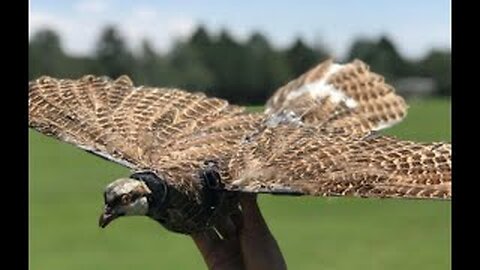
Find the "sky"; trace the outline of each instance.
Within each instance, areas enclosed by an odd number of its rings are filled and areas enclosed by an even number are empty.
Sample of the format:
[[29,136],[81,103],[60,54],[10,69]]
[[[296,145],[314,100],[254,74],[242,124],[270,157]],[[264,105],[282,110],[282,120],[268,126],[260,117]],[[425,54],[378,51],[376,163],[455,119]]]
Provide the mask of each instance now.
[[404,56],[410,58],[423,57],[431,48],[444,49],[451,49],[451,5],[449,0],[405,0],[399,1],[377,0],[335,0],[295,1],[266,0],[262,1],[188,0],[165,1],[155,0],[62,0],[30,0],[29,19],[29,34],[30,38],[37,30],[47,27],[55,30],[62,36],[62,44],[67,52],[78,55],[84,55],[92,52],[99,35],[105,25],[112,24],[117,25],[122,35],[133,49],[138,47],[143,38],[148,38],[157,49],[165,52],[172,47],[175,41],[189,36],[200,23],[213,33],[217,33],[222,29],[226,29],[239,41],[244,41],[255,31],[265,34],[275,47],[284,48],[292,44],[296,38],[300,37],[311,45],[320,44],[327,47],[333,57],[344,57],[353,41],[359,37],[374,38],[385,35],[392,39]]

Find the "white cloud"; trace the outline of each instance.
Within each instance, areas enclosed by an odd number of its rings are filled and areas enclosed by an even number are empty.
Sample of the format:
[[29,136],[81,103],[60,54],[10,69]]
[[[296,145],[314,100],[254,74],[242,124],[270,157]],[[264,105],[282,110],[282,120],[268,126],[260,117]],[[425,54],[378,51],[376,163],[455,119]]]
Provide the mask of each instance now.
[[84,14],[85,10],[76,14],[71,14],[40,12],[32,9],[30,13],[29,30],[29,36],[43,28],[49,28],[58,32],[62,39],[65,50],[70,53],[84,55],[92,52],[101,32],[107,24],[111,24],[115,25],[131,47],[136,48],[144,38],[148,38],[158,50],[168,50],[172,45],[174,40],[180,39],[190,35],[195,28],[196,24],[195,20],[185,15],[172,14],[164,13],[157,9],[144,6],[133,9],[125,13],[105,12],[102,14],[91,14],[89,17]]
[[134,47],[140,44],[142,39],[147,38],[152,41],[156,48],[162,50],[166,50],[170,48],[174,40],[183,38],[190,35],[196,26],[196,22],[191,18],[185,16],[172,14],[166,14],[156,9],[147,7],[140,7],[135,9],[123,20],[117,21],[118,25],[122,32]]
[[56,28],[60,23],[60,25],[64,25],[59,21],[55,17],[50,14],[46,13],[36,12],[31,11],[29,15],[29,37],[30,37],[37,31],[42,28]]
[[190,35],[194,30],[196,25],[195,21],[190,18],[173,18],[168,24],[168,30],[176,35],[184,37]]
[[108,1],[104,0],[84,0],[78,2],[74,5],[74,9],[79,12],[84,13],[101,13],[107,10],[107,9],[109,5]]
[[31,11],[30,13],[29,28],[29,38],[31,38],[33,34],[39,30],[47,28],[55,31],[60,35],[64,49],[69,53],[78,54],[86,54],[90,52],[94,42],[97,37],[100,30],[100,22],[89,19],[85,17],[81,19],[77,19],[67,16],[52,13]]

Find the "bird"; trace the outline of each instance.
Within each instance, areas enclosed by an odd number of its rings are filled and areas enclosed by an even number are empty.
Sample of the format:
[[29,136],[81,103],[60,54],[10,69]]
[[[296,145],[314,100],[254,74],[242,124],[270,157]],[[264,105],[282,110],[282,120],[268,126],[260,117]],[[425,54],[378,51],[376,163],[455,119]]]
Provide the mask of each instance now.
[[136,86],[126,74],[114,79],[104,76],[86,75],[76,79],[61,79],[43,76],[29,82],[29,127],[43,134],[71,144],[95,155],[129,168],[132,174],[113,181],[105,187],[103,211],[99,219],[99,226],[105,228],[113,221],[126,216],[146,216],[156,221],[170,231],[187,235],[210,230],[221,231],[221,221],[239,209],[239,193],[253,193],[292,196],[349,196],[369,198],[451,199],[451,144],[443,142],[412,142],[385,135],[378,132],[400,122],[406,115],[408,106],[382,76],[369,70],[369,66],[360,60],[339,64],[326,60],[275,91],[266,104],[264,112],[253,113],[222,99],[174,88]]

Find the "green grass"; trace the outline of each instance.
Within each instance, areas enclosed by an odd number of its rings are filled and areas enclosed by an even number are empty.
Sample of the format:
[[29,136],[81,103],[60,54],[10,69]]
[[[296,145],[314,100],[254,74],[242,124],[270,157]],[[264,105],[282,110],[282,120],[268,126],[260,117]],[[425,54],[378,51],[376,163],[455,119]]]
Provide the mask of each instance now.
[[[107,230],[97,228],[97,222],[102,206],[102,192],[105,185],[113,179],[128,175],[128,170],[88,154],[69,145],[55,141],[30,130],[29,137],[30,148],[29,155],[29,215],[30,269],[205,269],[202,259],[189,237],[168,232],[156,223],[146,218],[125,218],[111,224]],[[389,200],[340,198],[278,197],[265,195],[260,198],[261,208],[283,251],[290,269],[450,269],[451,202],[441,201]],[[406,120],[388,132],[401,138],[428,141],[450,141],[450,103],[446,100],[434,100],[426,102],[413,102]]]

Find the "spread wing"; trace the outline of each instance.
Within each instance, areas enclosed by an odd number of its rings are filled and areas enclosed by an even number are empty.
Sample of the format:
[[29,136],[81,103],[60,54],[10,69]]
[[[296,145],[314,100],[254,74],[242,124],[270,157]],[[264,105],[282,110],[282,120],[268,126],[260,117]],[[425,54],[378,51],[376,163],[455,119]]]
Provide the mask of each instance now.
[[382,76],[370,71],[368,66],[359,59],[341,66],[329,60],[320,64],[276,91],[266,104],[266,114],[277,114],[286,111],[291,111],[301,118],[304,123],[320,126],[341,128],[353,133],[363,133],[373,130],[380,130],[391,126],[399,122],[406,116],[407,106],[403,98],[395,94],[393,87],[387,84]]
[[375,196],[429,198],[449,198],[451,194],[450,183],[451,165],[450,161],[451,149],[449,144],[422,144],[398,141],[387,137],[370,138],[358,136],[343,129],[336,129],[331,126],[297,126],[293,124],[272,124],[261,114],[248,114],[243,112],[243,108],[230,105],[224,100],[212,98],[175,89],[135,87],[126,75],[114,80],[103,77],[85,76],[78,80],[58,79],[43,77],[29,83],[29,126],[39,131],[135,170],[149,170],[166,175],[166,180],[188,192],[198,177],[197,173],[210,161],[214,161],[222,176],[223,188],[227,190],[295,194]]
[[202,94],[194,94],[176,89],[141,87],[135,87],[129,78],[124,76],[114,80],[104,77],[97,77],[88,75],[76,80],[42,77],[29,83],[29,126],[40,132],[77,146],[90,152],[135,170],[143,170],[160,171],[166,167],[174,169],[183,166],[184,171],[201,160],[210,159],[221,160],[228,150],[259,123],[260,114],[246,114],[241,107],[229,105],[227,101],[215,98],[209,98]]
[[314,127],[292,127],[285,124],[275,127],[267,128],[243,144],[240,151],[233,157],[229,164],[230,178],[225,179],[226,189],[251,192],[327,196],[393,197],[410,198],[432,198],[449,199],[451,195],[451,145],[443,143],[418,143],[382,136],[373,136],[359,137],[342,131],[321,129]]

